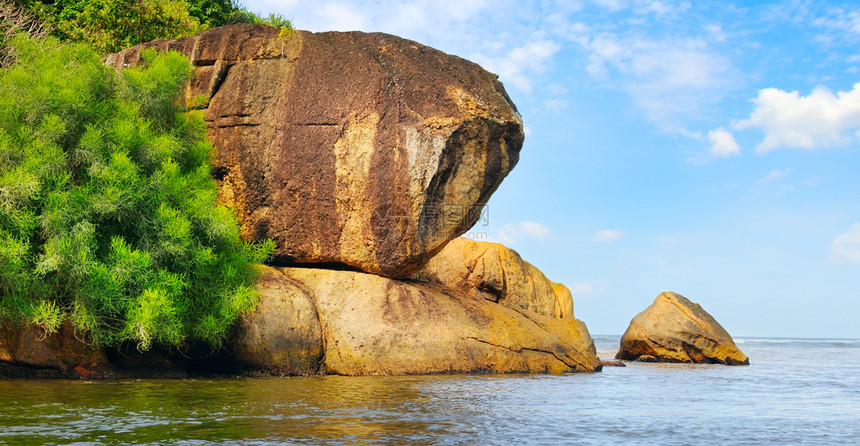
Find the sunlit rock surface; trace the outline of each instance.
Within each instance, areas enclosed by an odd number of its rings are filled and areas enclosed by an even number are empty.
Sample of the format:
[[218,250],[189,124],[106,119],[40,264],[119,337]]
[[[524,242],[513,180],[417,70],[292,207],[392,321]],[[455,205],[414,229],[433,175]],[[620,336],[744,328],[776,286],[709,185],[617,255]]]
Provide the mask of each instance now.
[[699,305],[674,292],[662,292],[647,309],[635,316],[622,337],[616,359],[635,360],[644,356],[652,356],[658,362],[719,363],[729,365],[748,365],[749,360],[735,344],[732,338],[720,324]]
[[432,258],[418,274],[418,280],[435,283],[460,290],[471,296],[482,298],[514,308],[526,309],[551,317],[573,319],[573,302],[571,292],[563,284],[552,282],[538,268],[523,260],[517,252],[498,243],[480,242],[461,237],[451,241],[441,252]]
[[311,33],[297,30],[288,37],[280,37],[278,29],[262,25],[238,25],[214,29],[186,39],[151,42],[108,56],[107,63],[116,67],[139,63],[141,48],[176,49],[189,56],[197,74],[186,92],[190,103],[204,105],[209,137],[217,148],[216,172],[222,201],[237,206],[247,240],[273,239],[277,245],[276,263],[336,263],[391,277],[407,277],[417,271],[432,255],[475,223],[484,204],[517,162],[524,135],[521,119],[497,77],[471,62],[396,36],[377,33],[343,32]]

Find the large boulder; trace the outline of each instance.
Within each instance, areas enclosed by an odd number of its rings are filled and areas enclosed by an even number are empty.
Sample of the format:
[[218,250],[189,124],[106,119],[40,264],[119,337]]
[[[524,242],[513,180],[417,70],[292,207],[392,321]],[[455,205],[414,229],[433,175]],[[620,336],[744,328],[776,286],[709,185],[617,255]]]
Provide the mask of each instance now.
[[573,302],[570,290],[564,285],[550,281],[538,268],[523,260],[517,252],[500,244],[474,241],[461,237],[451,241],[445,248],[428,262],[416,276],[421,281],[436,283],[460,290],[471,296],[485,299],[511,307],[529,310],[551,317],[573,319]]
[[94,377],[113,374],[104,351],[90,345],[77,336],[70,322],[64,321],[55,333],[46,333],[41,327],[34,325],[0,326],[0,378],[5,377],[15,378],[44,377],[56,378],[65,377]]
[[[325,347],[322,372],[343,375],[391,375],[447,373],[545,373],[592,372],[601,367],[592,340],[584,324],[579,320],[554,318],[526,310],[517,310],[434,284],[395,280],[359,272],[303,268],[277,268],[281,276],[268,273],[264,289],[278,289],[292,300],[307,300],[315,303]],[[310,335],[305,342],[292,337],[289,342],[282,343],[284,355],[270,353],[255,363],[264,365],[268,357],[284,358],[299,345],[315,344],[317,340],[315,333],[304,331]],[[269,337],[292,336],[288,329],[264,328]],[[281,314],[286,326],[294,325],[295,311]],[[266,302],[278,297],[265,295],[258,312],[272,306]],[[275,359],[275,364],[283,363],[287,359]],[[261,370],[271,370],[276,367],[262,366]]]
[[323,365],[324,343],[319,318],[313,298],[300,282],[290,279],[274,268],[264,267],[262,276],[256,287],[262,299],[255,310],[240,316],[234,327],[228,346],[240,369],[283,375],[313,375],[322,373]]
[[141,48],[175,49],[189,56],[197,72],[186,93],[190,101],[207,105],[205,116],[209,136],[217,149],[216,178],[220,184],[220,200],[237,207],[247,240],[273,239],[277,243],[276,263],[345,264],[368,272],[393,277],[409,277],[450,240],[468,230],[479,218],[482,207],[516,163],[524,137],[521,119],[497,77],[471,62],[398,37],[379,33],[341,32],[313,33],[295,30],[289,37],[280,37],[278,29],[261,25],[237,25],[214,29],[186,39],[151,42],[108,56],[107,63],[116,67],[139,63]]
[[737,347],[731,337],[719,323],[699,305],[674,292],[662,292],[647,309],[635,316],[621,339],[620,348],[615,359],[634,360],[648,355],[662,362],[717,363],[729,365],[747,365],[750,361]]

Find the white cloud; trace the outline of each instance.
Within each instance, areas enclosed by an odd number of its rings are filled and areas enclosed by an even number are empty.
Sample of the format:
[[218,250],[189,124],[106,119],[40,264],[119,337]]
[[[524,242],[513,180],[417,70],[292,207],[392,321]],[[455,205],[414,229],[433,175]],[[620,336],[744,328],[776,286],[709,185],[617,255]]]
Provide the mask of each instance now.
[[524,221],[519,223],[519,228],[524,234],[537,239],[541,240],[545,240],[550,234],[550,229],[543,225],[539,223],[528,221]]
[[603,285],[607,284],[609,282],[606,280],[596,280],[594,281],[584,281],[575,283],[570,287],[571,293],[575,296],[591,295],[596,294],[604,293]]
[[727,35],[723,30],[721,25],[717,24],[709,24],[705,26],[705,30],[711,35],[712,39],[718,42],[723,42],[727,40]]
[[682,2],[676,5],[671,2],[655,1],[647,1],[639,9],[639,13],[652,13],[661,18],[674,16],[687,11],[691,8],[691,4],[688,2]]
[[701,140],[702,138],[702,133],[699,131],[691,131],[685,128],[682,127],[678,129],[679,134],[686,137],[694,139]]
[[594,3],[606,8],[611,12],[616,12],[622,10],[626,6],[624,0],[594,0]]
[[710,49],[705,41],[698,39],[679,39],[651,40],[637,36],[625,37],[609,34],[602,34],[587,41],[585,48],[589,53],[589,63],[586,69],[588,73],[612,86],[621,86],[646,113],[648,118],[662,127],[676,131],[680,120],[685,119],[692,113],[700,113],[709,105],[715,104],[736,85],[737,71],[726,56]]
[[839,263],[847,262],[854,263],[860,263],[860,223],[855,223],[847,233],[839,235],[830,245],[831,258],[834,262]]
[[756,181],[760,183],[765,183],[775,181],[791,173],[792,169],[789,168],[785,169],[776,169],[772,170],[769,174],[762,178]]
[[797,91],[788,92],[774,88],[760,90],[757,98],[752,101],[757,105],[748,119],[735,123],[734,129],[761,128],[765,133],[764,139],[756,148],[757,152],[764,153],[782,147],[813,149],[828,148],[847,144],[857,138],[856,134],[848,136],[848,132],[856,133],[860,128],[860,82],[847,92],[838,91],[835,95],[826,88],[819,86],[808,96],[800,96]]
[[350,5],[343,3],[330,3],[321,7],[320,14],[324,21],[327,23],[331,30],[349,31],[365,29],[368,23],[368,19],[366,15]]
[[[847,37],[852,40],[860,37],[860,10],[847,11],[839,8],[832,8],[827,15],[814,19],[811,23],[815,26],[824,28],[831,34],[826,36],[818,36],[826,41],[831,41],[835,38]],[[837,33],[836,37],[832,35]]]
[[499,57],[490,57],[479,53],[473,58],[486,69],[499,75],[506,85],[510,84],[526,93],[532,93],[535,76],[545,72],[554,56],[562,47],[552,40],[544,39],[532,41],[512,49],[506,55]]
[[670,0],[636,0],[632,1],[628,0],[593,0],[594,3],[605,8],[611,13],[615,13],[624,10],[631,5],[636,14],[642,15],[653,14],[659,17],[670,16],[687,11],[691,8],[691,4],[685,1],[680,3]]
[[592,237],[593,240],[599,242],[614,242],[624,236],[624,232],[617,230],[602,230],[593,234]]
[[507,246],[512,246],[520,239],[525,237],[542,241],[546,240],[549,236],[551,232],[549,228],[539,223],[531,221],[522,221],[518,223],[509,223],[502,226],[497,233],[495,240]]
[[716,158],[723,158],[739,154],[740,152],[740,148],[731,132],[722,127],[718,128],[707,133],[707,138],[712,145],[709,151],[709,156]]

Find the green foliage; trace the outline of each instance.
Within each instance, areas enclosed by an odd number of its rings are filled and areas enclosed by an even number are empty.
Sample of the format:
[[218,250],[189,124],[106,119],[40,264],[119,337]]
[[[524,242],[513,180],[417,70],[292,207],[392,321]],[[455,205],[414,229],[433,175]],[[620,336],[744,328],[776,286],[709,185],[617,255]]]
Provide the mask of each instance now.
[[144,65],[117,73],[102,64],[100,56],[84,45],[20,37],[13,41],[19,62],[0,71],[0,322],[11,323],[25,321],[38,324],[51,333],[66,317],[98,345],[112,345],[130,339],[146,350],[154,343],[177,344],[188,338],[219,345],[236,316],[257,304],[253,286],[257,272],[253,264],[261,262],[273,251],[272,241],[253,246],[242,242],[233,211],[216,204],[217,187],[210,175],[213,146],[205,140],[205,128],[200,111],[185,112],[178,99],[183,83],[191,74],[190,62],[178,53],[143,52]]
[[18,2],[35,14],[39,19],[53,28],[54,35],[68,41],[89,43],[102,52],[114,52],[138,44],[161,38],[177,38],[192,35],[208,28],[237,23],[259,23],[292,29],[292,23],[281,15],[273,14],[261,17],[249,11],[234,0],[36,0],[25,0]]
[[271,13],[265,16],[258,15],[244,8],[240,8],[238,17],[237,18],[237,23],[248,23],[263,24],[284,29],[293,30],[293,25],[291,20],[285,18],[283,15]]
[[26,10],[16,5],[5,0],[0,0],[0,68],[7,66],[14,63],[16,56],[13,50],[8,44],[8,40],[22,33],[34,36],[44,37],[45,33],[40,21]]
[[239,12],[242,7],[234,0],[191,0],[187,1],[189,13],[203,23],[210,27],[216,27],[236,23]]
[[54,2],[32,1],[26,2],[28,7],[34,11],[42,21],[49,24],[54,30],[54,34],[65,40],[89,43],[101,52],[113,52],[137,44],[160,38],[182,37],[194,34],[207,28],[197,17],[191,16],[188,3],[183,0],[63,0]]

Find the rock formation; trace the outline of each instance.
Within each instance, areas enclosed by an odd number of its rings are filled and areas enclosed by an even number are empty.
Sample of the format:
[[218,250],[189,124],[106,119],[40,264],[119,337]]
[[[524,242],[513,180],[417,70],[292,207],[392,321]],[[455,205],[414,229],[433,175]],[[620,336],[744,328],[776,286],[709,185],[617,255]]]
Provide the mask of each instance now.
[[285,276],[274,268],[265,267],[260,281],[257,286],[262,299],[254,311],[240,317],[231,336],[229,348],[242,369],[262,371],[267,373],[285,375],[313,375],[322,373],[324,369],[323,365],[324,343],[317,309],[313,297],[302,284]]
[[737,347],[731,337],[717,321],[697,304],[676,293],[663,291],[655,300],[652,305],[634,317],[622,338],[616,359],[634,360],[647,355],[664,362],[719,363],[729,365],[747,365],[750,361]]
[[308,268],[264,268],[258,287],[262,300],[253,312],[243,315],[237,322],[224,350],[215,354],[205,349],[197,354],[170,352],[138,352],[132,345],[122,349],[97,349],[78,339],[68,322],[59,332],[47,337],[33,326],[0,330],[0,377],[91,378],[140,377],[179,377],[197,373],[301,375],[331,374],[350,375],[389,375],[455,373],[545,373],[594,372],[603,368],[584,322],[570,318],[557,318],[475,297],[472,293],[435,284],[391,279],[359,272]]
[[[389,375],[393,374],[538,372],[543,373],[592,372],[600,367],[592,340],[584,324],[579,320],[554,318],[525,310],[516,310],[434,284],[395,280],[359,272],[301,268],[277,268],[280,278],[270,268],[263,288],[280,290],[279,294],[292,300],[315,302],[325,349],[323,360],[325,373],[348,375]],[[290,352],[298,351],[299,358],[308,358],[318,350],[305,347],[318,345],[316,330],[302,330],[305,339],[294,336],[279,345],[279,351]],[[279,313],[284,322],[281,327],[266,326],[263,338],[276,338],[294,332],[284,329],[305,317],[299,311]],[[258,364],[267,370],[266,358],[275,357],[274,365],[294,361],[270,354],[259,356]],[[239,324],[240,331],[247,332],[248,320],[261,319],[253,313]],[[255,314],[267,313],[272,306],[265,299]]]
[[15,327],[0,327],[0,377],[48,377],[52,378],[97,376],[110,373],[110,367],[104,351],[92,347],[76,337],[71,323],[66,320],[54,334],[48,335],[40,328],[34,325]]
[[547,316],[559,318],[573,318],[573,303],[572,296],[568,288],[561,284],[550,281],[540,270],[522,259],[517,252],[500,244],[472,241],[462,237],[453,240],[438,254],[432,258],[418,274],[417,278],[422,281],[436,283],[460,290],[471,296],[485,299],[511,307],[530,310]]
[[196,72],[187,94],[190,101],[208,103],[205,113],[209,136],[217,149],[216,172],[222,201],[237,207],[248,240],[272,239],[277,243],[276,263],[340,263],[387,277],[409,277],[450,240],[474,225],[491,194],[517,162],[523,139],[522,121],[497,77],[471,62],[395,36],[380,34],[294,31],[290,37],[280,37],[278,29],[262,25],[239,25],[214,29],[186,39],[150,42],[107,57],[107,63],[116,67],[139,63],[141,48],[175,49],[189,56]]
[[[183,351],[136,352],[126,347],[97,350],[78,339],[68,322],[58,333],[43,339],[35,327],[0,329],[0,376],[80,377],[181,376],[187,373],[232,373],[373,375],[434,373],[593,372],[602,367],[585,324],[574,319],[571,293],[502,245],[455,240],[444,252],[443,247],[474,224],[488,199],[517,161],[523,138],[522,120],[496,77],[470,62],[401,38],[384,34],[295,32],[282,38],[278,29],[260,25],[238,25],[207,31],[187,39],[151,42],[108,56],[106,63],[115,67],[138,64],[143,47],[179,50],[190,58],[196,74],[187,87],[187,101],[203,106],[209,134],[217,152],[215,175],[221,200],[237,208],[246,240],[274,239],[278,267],[265,267],[258,286],[262,299],[255,310],[239,318],[224,349],[218,352],[185,345]],[[425,269],[417,272],[440,251]]]

